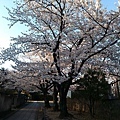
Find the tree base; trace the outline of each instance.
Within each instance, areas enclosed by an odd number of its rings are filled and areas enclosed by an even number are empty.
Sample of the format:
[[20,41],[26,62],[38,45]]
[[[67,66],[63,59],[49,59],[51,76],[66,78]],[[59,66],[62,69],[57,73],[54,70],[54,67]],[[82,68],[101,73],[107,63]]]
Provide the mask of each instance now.
[[74,116],[72,114],[68,113],[64,114],[66,113],[60,113],[59,118],[61,119],[74,118]]

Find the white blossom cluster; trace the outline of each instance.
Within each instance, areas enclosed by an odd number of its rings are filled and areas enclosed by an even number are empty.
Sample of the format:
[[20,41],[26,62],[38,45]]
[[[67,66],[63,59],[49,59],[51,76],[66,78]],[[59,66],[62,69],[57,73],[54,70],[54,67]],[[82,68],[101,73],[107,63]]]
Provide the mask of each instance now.
[[14,61],[16,65],[14,68],[20,72],[26,77],[25,81],[27,81],[31,84],[38,84],[40,80],[44,79],[56,81],[60,84],[68,80],[72,81],[80,77],[81,73],[84,73],[85,69],[90,66],[100,66],[102,69],[113,72],[116,68],[119,69],[119,63],[120,57],[119,59],[120,31],[120,15],[119,11],[108,11],[102,7],[100,0],[35,0],[25,0],[26,1],[24,4],[20,3],[16,5],[17,7],[12,10],[8,10],[10,17],[6,18],[11,22],[10,27],[12,27],[15,23],[19,22],[21,24],[25,24],[28,28],[29,32],[21,34],[22,35],[12,39],[13,43],[10,48],[2,51],[2,55],[0,57],[3,61],[10,60]]

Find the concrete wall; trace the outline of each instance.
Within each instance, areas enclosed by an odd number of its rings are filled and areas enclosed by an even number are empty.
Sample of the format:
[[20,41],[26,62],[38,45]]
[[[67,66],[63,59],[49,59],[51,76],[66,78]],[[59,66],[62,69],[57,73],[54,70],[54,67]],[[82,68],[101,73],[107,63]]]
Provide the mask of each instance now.
[[17,107],[25,103],[26,101],[25,100],[25,96],[24,95],[20,95],[19,98],[17,95],[13,97],[13,100],[12,107]]
[[0,112],[10,110],[12,105],[12,97],[7,95],[4,95],[0,94]]
[[17,107],[23,105],[26,101],[25,100],[25,96],[24,95],[20,95],[19,97],[16,95],[12,96],[8,95],[0,94],[0,112],[7,111],[13,108],[13,107]]

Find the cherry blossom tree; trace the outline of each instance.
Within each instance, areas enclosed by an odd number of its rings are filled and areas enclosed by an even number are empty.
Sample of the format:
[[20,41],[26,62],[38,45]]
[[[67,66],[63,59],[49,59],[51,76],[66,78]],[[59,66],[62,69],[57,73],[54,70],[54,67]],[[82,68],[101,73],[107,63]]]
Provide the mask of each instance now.
[[[89,65],[98,65],[105,66],[102,64],[110,59],[110,55],[115,49],[118,54],[119,48],[116,46],[119,46],[120,32],[120,10],[118,5],[118,11],[108,11],[102,7],[100,0],[68,0],[25,0],[25,3],[18,0],[16,3],[16,8],[11,9],[13,10],[7,9],[10,16],[8,19],[11,23],[10,22],[10,27],[14,26],[18,22],[21,24],[25,24],[28,28],[28,32],[24,33],[16,38],[12,38],[13,44],[7,49],[2,51],[1,59],[3,59],[3,61],[10,60],[14,61],[18,68],[19,69],[27,64],[33,64],[26,58],[22,63],[20,56],[24,55],[25,56],[32,52],[37,53],[39,52],[41,56],[34,67],[34,69],[39,68],[43,76],[43,78],[48,77],[52,78],[57,85],[59,91],[60,99],[60,116],[61,118],[69,116],[67,109],[66,99],[67,93],[71,85],[75,83],[84,71]],[[45,64],[46,68],[42,70],[42,68]],[[38,58],[33,55],[34,59],[38,59]],[[48,53],[51,55],[48,57]],[[44,75],[43,73],[48,73]]]
[[6,71],[3,67],[1,70],[0,68],[0,89],[5,87],[4,86],[4,85],[7,81],[7,69]]
[[4,68],[1,68],[0,71],[0,89],[5,89],[3,90],[8,89],[14,89],[14,84],[15,82],[12,76],[13,74],[13,72],[8,70]]
[[[17,86],[17,83],[15,78],[13,77],[14,73],[13,71],[10,71],[6,69],[2,68],[0,70],[0,92],[4,93],[5,94],[13,94],[15,92],[19,92],[17,93],[21,92],[18,90],[20,90],[20,86]],[[21,90],[23,90],[22,88]]]
[[49,103],[49,100],[47,95],[49,94],[49,90],[53,87],[52,82],[49,80],[41,80],[39,83],[39,85],[33,85],[36,87],[42,92],[40,93],[43,93],[45,103],[45,107],[48,108],[50,108],[51,107]]
[[[42,57],[41,59],[41,55],[40,53],[36,53],[32,52],[33,53],[26,54],[26,56],[20,56],[25,58],[22,59],[27,59],[27,61],[29,60],[30,62],[31,63],[27,62],[28,63],[24,62],[17,62],[17,65],[12,67],[16,70],[17,70],[17,75],[13,76],[17,79],[18,79],[16,83],[22,83],[18,85],[22,87],[23,87],[23,88],[32,92],[37,92],[39,91],[44,95],[45,107],[50,107],[48,96],[49,92],[53,86],[52,78],[50,78],[49,68],[49,64],[46,63],[48,62],[43,61]],[[38,61],[37,62],[38,57],[41,61],[42,62],[37,63]],[[27,83],[27,87],[26,85]]]

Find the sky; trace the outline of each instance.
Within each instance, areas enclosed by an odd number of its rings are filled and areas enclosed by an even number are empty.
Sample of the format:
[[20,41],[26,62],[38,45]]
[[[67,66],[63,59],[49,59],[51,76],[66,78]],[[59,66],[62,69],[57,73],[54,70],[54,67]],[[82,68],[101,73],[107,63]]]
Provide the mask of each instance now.
[[[8,17],[8,13],[5,7],[12,9],[10,8],[15,7],[15,4],[12,2],[15,0],[0,0],[0,49],[9,47],[10,42],[10,38],[12,37],[16,37],[22,33],[20,32],[25,32],[26,30],[26,28],[22,25],[17,24],[11,28],[9,30],[9,25],[8,27],[9,22],[4,18],[3,19],[3,15],[4,17]],[[116,9],[115,4],[114,5],[115,1],[117,4],[117,0],[102,0],[102,2],[103,6],[107,8],[109,10],[114,9],[112,10]],[[11,62],[7,62],[4,66],[3,64],[3,67],[10,67]]]
[[[19,32],[22,31],[22,27],[19,25],[20,26],[16,25],[10,29],[9,28],[8,24],[10,23],[4,18],[2,17],[8,17],[8,13],[5,7],[5,6],[9,8],[10,8],[14,7],[13,0],[0,0],[0,41],[1,45],[0,43],[0,48],[3,47],[7,48],[8,46],[9,48],[10,37],[15,36],[16,36],[21,33]],[[17,28],[20,27],[19,29]]]

